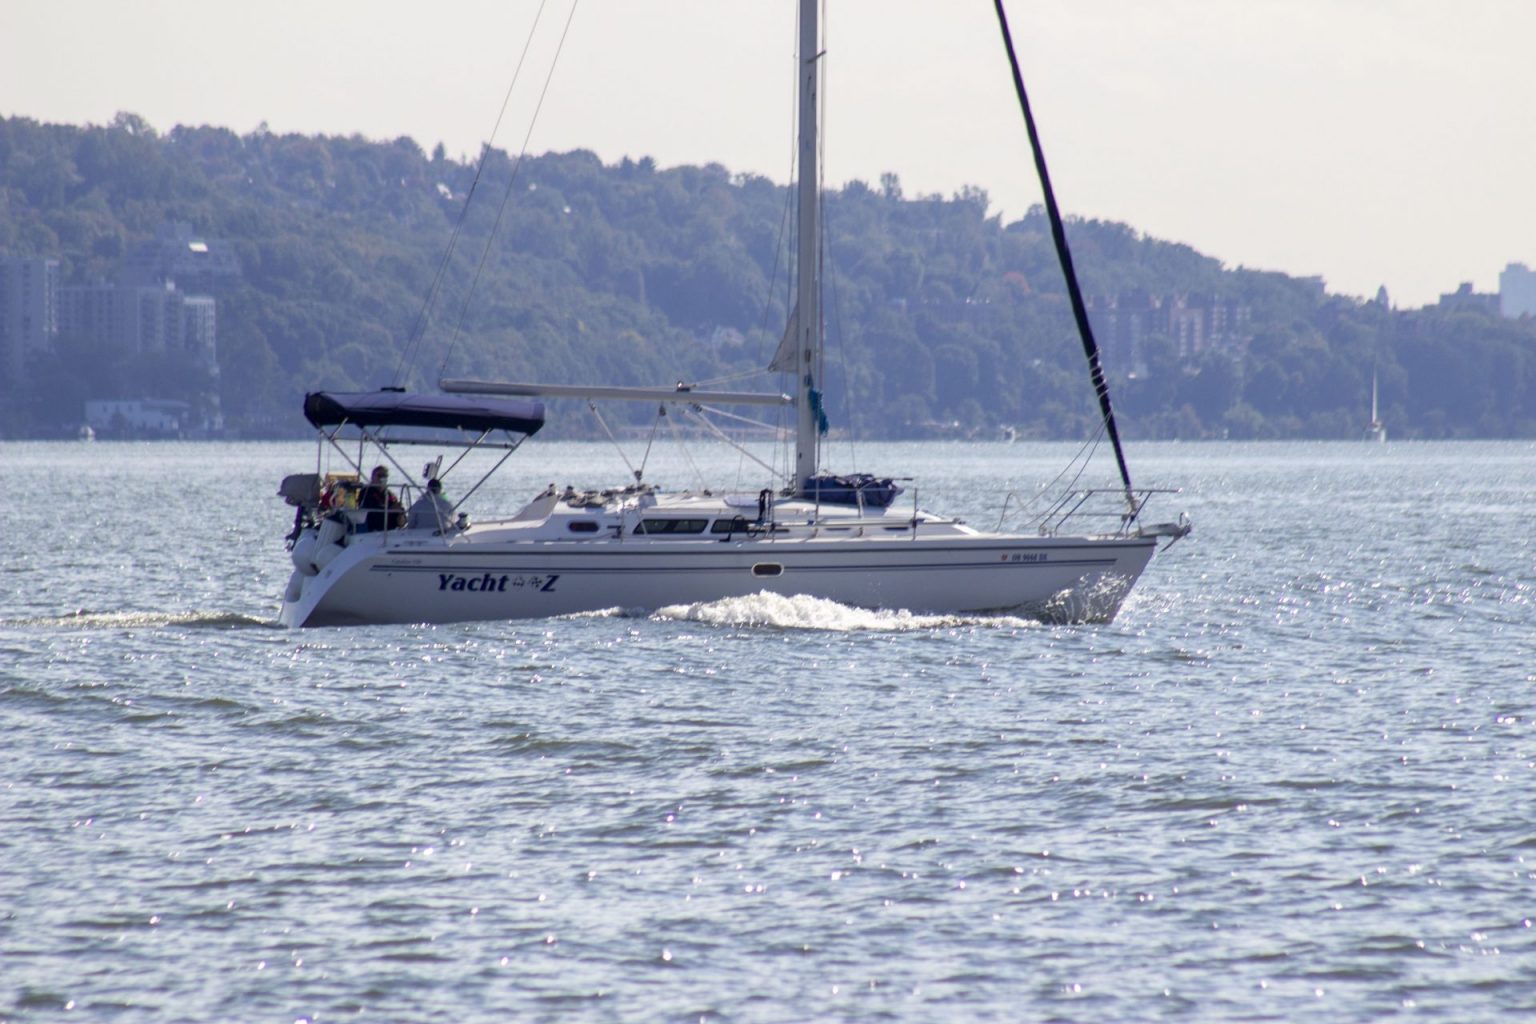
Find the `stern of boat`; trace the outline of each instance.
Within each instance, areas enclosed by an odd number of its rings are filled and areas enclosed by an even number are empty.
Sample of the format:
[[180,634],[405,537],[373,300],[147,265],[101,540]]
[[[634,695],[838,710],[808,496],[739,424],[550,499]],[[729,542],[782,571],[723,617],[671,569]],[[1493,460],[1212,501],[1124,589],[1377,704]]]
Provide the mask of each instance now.
[[351,541],[347,522],[339,516],[326,519],[300,530],[293,540],[289,555],[294,567],[285,588],[277,619],[282,626],[293,628],[303,626],[329,584],[329,568],[344,552]]

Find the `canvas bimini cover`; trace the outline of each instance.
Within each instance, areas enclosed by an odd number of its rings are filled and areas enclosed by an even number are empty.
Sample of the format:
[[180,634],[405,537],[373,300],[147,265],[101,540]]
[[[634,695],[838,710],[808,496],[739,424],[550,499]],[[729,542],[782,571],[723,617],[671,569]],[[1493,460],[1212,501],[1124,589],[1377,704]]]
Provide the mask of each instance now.
[[305,418],[317,428],[350,424],[360,427],[404,426],[475,431],[503,430],[528,435],[538,432],[546,420],[543,402],[526,399],[509,399],[449,394],[427,394],[386,389],[381,391],[340,393],[318,392],[305,394],[304,407]]

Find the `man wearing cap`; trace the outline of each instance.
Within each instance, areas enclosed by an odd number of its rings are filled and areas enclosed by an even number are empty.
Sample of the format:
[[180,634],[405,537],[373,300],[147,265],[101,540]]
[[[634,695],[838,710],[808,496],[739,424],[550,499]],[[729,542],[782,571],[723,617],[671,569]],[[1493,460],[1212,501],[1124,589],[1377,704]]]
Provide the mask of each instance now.
[[405,523],[405,514],[398,499],[388,488],[388,468],[380,464],[373,469],[369,485],[363,490],[359,504],[360,509],[367,510],[366,529],[372,531],[386,529],[386,520],[389,529],[401,529]]

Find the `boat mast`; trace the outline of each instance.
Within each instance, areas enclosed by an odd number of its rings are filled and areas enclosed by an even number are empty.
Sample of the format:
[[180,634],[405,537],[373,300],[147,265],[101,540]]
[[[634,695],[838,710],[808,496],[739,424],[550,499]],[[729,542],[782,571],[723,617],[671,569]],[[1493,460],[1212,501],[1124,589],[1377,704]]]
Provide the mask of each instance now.
[[1127,512],[1125,518],[1127,525],[1136,518],[1139,510],[1114,415],[1107,382],[1072,259],[1063,223],[1046,164],[1042,146],[1029,103],[1002,0],[994,0],[995,11],[1010,65],[1013,81],[1029,139],[1057,254],[1084,352],[1089,366],[1091,380],[1099,401],[1103,425],[1111,442],[1123,484]]
[[819,63],[820,56],[817,0],[801,0],[799,15],[798,73],[799,77],[798,138],[798,167],[797,312],[792,321],[797,343],[792,365],[796,378],[797,427],[796,432],[795,493],[805,496],[818,469],[818,446],[821,417],[820,393],[815,382],[820,360],[821,323],[819,265],[819,176],[818,141]]

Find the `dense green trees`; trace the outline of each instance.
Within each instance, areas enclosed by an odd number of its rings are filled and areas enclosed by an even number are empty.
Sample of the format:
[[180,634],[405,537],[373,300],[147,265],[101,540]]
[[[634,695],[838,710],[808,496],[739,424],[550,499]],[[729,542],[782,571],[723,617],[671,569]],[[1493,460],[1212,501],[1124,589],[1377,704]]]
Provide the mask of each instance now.
[[[77,419],[79,401],[116,392],[217,387],[229,427],[256,436],[297,432],[299,396],[307,389],[432,385],[440,372],[566,382],[667,383],[737,374],[767,364],[790,305],[790,190],[716,165],[659,169],[650,158],[605,165],[589,152],[544,155],[519,165],[493,150],[480,170],[404,138],[387,142],[178,126],[163,134],[130,113],[101,128],[46,125],[22,118],[0,119],[0,254],[59,258],[66,284],[109,278],[132,247],[171,219],[235,247],[243,278],[218,289],[219,381],[84,351],[75,338],[37,368],[31,396],[11,398],[5,429],[42,431]],[[1324,293],[1318,282],[1225,266],[1187,247],[1146,238],[1123,224],[1075,220],[1068,229],[1127,434],[1135,436],[1356,437],[1365,422],[1373,367],[1392,436],[1536,436],[1536,327],[1477,313],[1401,312]],[[1098,418],[1042,213],[1003,224],[980,189],[907,198],[894,174],[872,186],[855,181],[826,197],[827,406],[834,423],[877,437],[1014,426],[1030,436],[1081,436]],[[555,432],[587,429],[576,417],[551,424]]]

